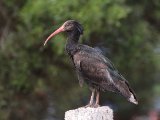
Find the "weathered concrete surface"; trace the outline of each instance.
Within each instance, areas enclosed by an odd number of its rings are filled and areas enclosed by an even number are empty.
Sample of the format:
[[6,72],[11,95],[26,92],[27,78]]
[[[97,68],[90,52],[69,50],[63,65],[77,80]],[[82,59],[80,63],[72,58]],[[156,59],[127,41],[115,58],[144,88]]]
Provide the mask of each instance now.
[[77,109],[71,110],[65,112],[65,120],[113,120],[113,110],[107,106],[102,106],[104,107],[92,108],[88,107],[86,108],[82,107]]

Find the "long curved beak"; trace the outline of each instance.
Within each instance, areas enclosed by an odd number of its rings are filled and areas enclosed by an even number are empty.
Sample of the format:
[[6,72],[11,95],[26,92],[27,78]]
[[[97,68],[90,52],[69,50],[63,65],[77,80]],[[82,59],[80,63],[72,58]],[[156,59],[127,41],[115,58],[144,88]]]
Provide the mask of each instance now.
[[62,26],[55,31],[45,40],[44,45],[45,46],[49,40],[57,34],[61,32],[65,31],[64,28],[63,24]]

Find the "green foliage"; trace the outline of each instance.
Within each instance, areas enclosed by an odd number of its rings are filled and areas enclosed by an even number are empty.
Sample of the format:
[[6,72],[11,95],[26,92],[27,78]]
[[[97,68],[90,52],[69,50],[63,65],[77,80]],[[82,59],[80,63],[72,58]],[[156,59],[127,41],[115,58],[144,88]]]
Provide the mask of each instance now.
[[[107,100],[119,104],[122,116],[124,111],[128,110],[130,113],[146,111],[150,108],[152,99],[150,95],[159,91],[158,81],[159,75],[157,75],[158,68],[160,67],[159,58],[155,55],[154,51],[160,39],[159,23],[160,17],[159,10],[160,4],[158,0],[147,1],[119,0],[73,0],[69,1],[63,0],[36,0],[16,1],[8,0],[2,2],[4,6],[0,8],[1,25],[0,30],[2,33],[0,37],[0,61],[1,65],[0,70],[0,91],[2,91],[0,97],[0,119],[11,119],[14,115],[16,119],[24,118],[24,116],[18,116],[19,111],[23,109],[27,119],[39,119],[45,116],[38,113],[45,113],[47,108],[48,102],[47,100],[48,92],[52,92],[52,96],[54,99],[56,111],[58,116],[62,116],[64,111],[71,108],[86,104],[89,93],[87,87],[81,89],[78,86],[78,82],[69,60],[64,51],[64,46],[66,37],[62,34],[50,41],[46,47],[43,47],[43,43],[47,36],[64,22],[69,19],[74,19],[79,21],[84,27],[84,34],[81,42],[85,42],[92,46],[96,46],[101,43],[105,47],[110,48],[111,52],[110,58],[122,74],[126,77],[137,93],[140,103],[139,107],[130,106],[126,101],[117,95],[111,94],[113,96],[109,98],[107,94],[103,95],[102,103],[105,103]],[[129,119],[133,114],[127,114],[131,116],[120,117],[122,119]],[[41,105],[39,110],[38,104],[43,104]],[[37,103],[34,106],[33,102]]]

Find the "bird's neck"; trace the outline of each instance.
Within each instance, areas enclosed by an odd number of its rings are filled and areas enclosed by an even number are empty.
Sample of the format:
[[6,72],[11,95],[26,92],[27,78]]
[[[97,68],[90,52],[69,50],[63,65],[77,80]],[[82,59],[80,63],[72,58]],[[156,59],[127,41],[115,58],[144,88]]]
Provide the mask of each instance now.
[[71,56],[75,54],[77,52],[77,48],[78,42],[80,35],[78,32],[74,31],[72,32],[68,32],[68,36],[67,40],[66,49],[67,53]]

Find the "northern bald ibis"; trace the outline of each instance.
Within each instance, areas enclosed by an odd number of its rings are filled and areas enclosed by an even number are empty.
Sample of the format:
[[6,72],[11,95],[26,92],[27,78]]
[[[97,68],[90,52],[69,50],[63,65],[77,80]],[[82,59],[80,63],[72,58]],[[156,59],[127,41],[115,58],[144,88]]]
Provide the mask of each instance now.
[[[125,78],[121,75],[108,58],[107,58],[98,50],[89,46],[81,44],[78,43],[80,37],[83,33],[83,28],[81,24],[74,20],[68,20],[59,28],[48,37],[45,42],[44,45],[53,37],[57,34],[61,32],[66,32],[68,35],[68,37],[66,45],[66,50],[72,61],[74,65],[78,78],[81,87],[85,81],[91,90],[93,92],[92,93],[89,104],[86,106],[93,107],[98,107],[99,105],[99,92],[102,91],[111,91],[119,94],[123,96],[129,101],[134,104],[138,104],[138,102],[136,96],[134,92],[129,85],[129,84]],[[94,96],[96,92],[96,100],[94,103]]]

